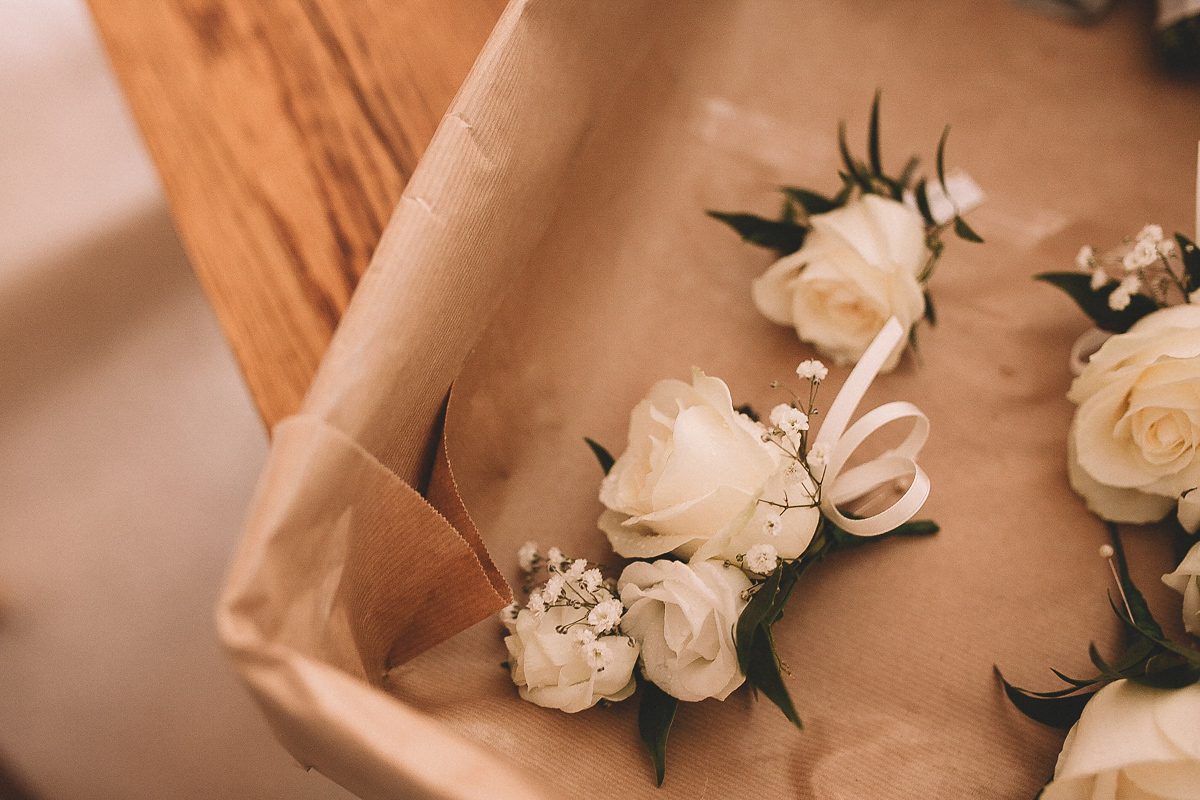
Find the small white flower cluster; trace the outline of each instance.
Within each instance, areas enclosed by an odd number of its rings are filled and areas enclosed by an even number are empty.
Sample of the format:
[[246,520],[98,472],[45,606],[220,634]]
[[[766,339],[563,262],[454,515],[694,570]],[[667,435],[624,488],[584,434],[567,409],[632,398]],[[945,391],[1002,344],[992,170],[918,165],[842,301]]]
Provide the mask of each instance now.
[[759,575],[770,575],[778,566],[779,560],[776,548],[769,544],[755,544],[748,549],[742,560],[743,566],[748,570]]
[[1090,289],[1097,291],[1117,280],[1111,273],[1120,274],[1120,280],[1109,294],[1107,303],[1112,310],[1121,311],[1128,307],[1134,295],[1142,292],[1161,307],[1169,304],[1168,296],[1174,287],[1183,294],[1185,302],[1200,302],[1200,293],[1194,292],[1189,297],[1182,271],[1176,271],[1171,259],[1178,251],[1175,241],[1164,238],[1162,226],[1151,224],[1145,226],[1135,236],[1126,238],[1127,247],[1110,254],[1099,255],[1092,246],[1084,245],[1078,253],[1075,262],[1078,269],[1091,274]]
[[632,672],[641,648],[620,627],[625,610],[612,581],[605,581],[600,570],[583,559],[569,559],[553,546],[543,556],[535,542],[528,542],[518,550],[518,563],[530,586],[536,573],[544,567],[548,575],[541,588],[530,592],[525,608],[512,604],[498,615],[509,633],[505,641],[510,654],[510,669],[523,697],[537,704],[573,712],[587,708],[602,700],[620,700],[632,693],[635,683]]
[[[819,489],[828,459],[828,448],[822,444],[809,446],[808,437],[811,418],[818,413],[815,404],[816,393],[819,385],[828,375],[828,368],[820,360],[805,360],[796,368],[796,375],[809,382],[807,399],[795,393],[791,402],[776,405],[769,414],[770,425],[762,441],[778,448],[786,462],[781,471],[786,489],[802,488],[803,500],[794,504],[791,497],[779,506],[780,514],[793,507],[813,507],[819,504]],[[764,531],[771,533],[769,526],[776,520],[768,519],[763,523]],[[772,388],[778,388],[778,382],[772,382]]]
[[[548,571],[548,578],[540,589],[530,592],[526,607],[535,614],[542,614],[553,607],[568,607],[580,611],[579,619],[566,627],[585,626],[595,636],[614,632],[618,627],[623,611],[620,601],[615,596],[612,583],[605,581],[599,568],[590,565],[586,559],[569,559],[556,547],[550,547],[544,557],[540,554],[537,543],[530,540],[518,550],[518,564],[529,583],[543,565]],[[502,614],[502,619],[516,617],[507,608]]]

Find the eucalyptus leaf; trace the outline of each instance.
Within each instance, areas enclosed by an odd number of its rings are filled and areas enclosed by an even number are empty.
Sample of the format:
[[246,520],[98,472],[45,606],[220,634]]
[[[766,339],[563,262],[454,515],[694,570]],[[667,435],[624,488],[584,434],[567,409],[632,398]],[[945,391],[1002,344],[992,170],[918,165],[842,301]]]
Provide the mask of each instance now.
[[1200,287],[1200,250],[1195,243],[1182,234],[1176,233],[1175,238],[1178,244],[1184,266],[1185,282],[1188,292],[1194,291]]
[[585,441],[591,449],[600,464],[605,475],[608,474],[615,462],[614,458],[606,448],[590,438],[584,437]]
[[665,776],[665,754],[668,737],[679,703],[678,699],[668,694],[649,680],[640,680],[642,692],[638,716],[638,727],[640,736],[648,751],[655,769],[657,785],[661,786]]
[[807,233],[807,227],[794,222],[771,220],[746,213],[728,213],[709,210],[708,214],[732,227],[745,241],[761,246],[776,250],[782,255],[787,255],[800,249]]
[[1093,290],[1090,285],[1090,275],[1078,272],[1051,272],[1035,275],[1036,279],[1054,285],[1069,295],[1100,329],[1113,333],[1125,333],[1136,321],[1158,309],[1154,301],[1142,294],[1133,295],[1128,306],[1120,311],[1111,309],[1108,304],[1108,297],[1119,285],[1117,281],[1110,281],[1099,289]]
[[788,720],[802,730],[803,726],[783,679],[774,643],[769,628],[761,625],[756,631],[752,641],[750,662],[745,674],[751,685],[764,694],[778,706]]

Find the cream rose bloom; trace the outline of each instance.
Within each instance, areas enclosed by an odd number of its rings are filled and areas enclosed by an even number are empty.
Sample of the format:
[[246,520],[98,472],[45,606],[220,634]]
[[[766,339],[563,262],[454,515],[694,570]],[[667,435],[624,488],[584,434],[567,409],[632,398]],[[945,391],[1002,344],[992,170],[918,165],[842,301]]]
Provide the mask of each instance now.
[[783,558],[797,558],[812,540],[820,516],[817,508],[790,508],[780,516],[759,499],[777,502],[815,492],[808,475],[798,475],[776,445],[762,441],[767,429],[734,410],[726,383],[693,369],[692,386],[677,380],[658,381],[632,412],[627,447],[601,484],[600,500],[607,508],[598,521],[616,553],[629,558],[650,558],[669,552],[697,561],[713,558],[734,559],[756,543],[771,543]]
[[1118,680],[1100,690],[1087,704],[1080,719],[1068,734],[1051,783],[1045,788],[1040,800],[1198,800],[1200,796],[1200,684],[1174,690],[1154,689]]
[[602,699],[617,701],[627,698],[637,688],[633,670],[639,651],[637,644],[625,635],[610,635],[587,639],[568,633],[559,633],[557,627],[578,621],[580,610],[556,605],[539,614],[527,609],[520,610],[515,619],[505,624],[511,633],[504,639],[510,658],[511,674],[522,698],[541,706],[573,713],[589,708]]
[[1185,628],[1189,633],[1200,635],[1200,544],[1194,545],[1176,569],[1162,578],[1165,583],[1183,595],[1183,620]]
[[683,701],[693,702],[712,697],[723,700],[744,681],[737,659],[733,634],[738,617],[748,603],[741,595],[752,584],[741,570],[712,561],[690,564],[660,559],[654,562],[635,562],[626,567],[618,581],[618,592],[627,610],[621,627],[640,644],[643,674],[667,693]]
[[[810,230],[801,249],[777,261],[752,284],[753,299],[760,312],[777,324],[794,326],[800,339],[812,343],[819,351],[841,364],[856,363],[890,317],[896,317],[907,330],[922,317],[925,306],[923,289],[917,278],[931,256],[926,244],[923,218],[904,204],[876,195],[865,195],[831,212],[810,216]],[[881,371],[892,370],[898,361],[905,343],[899,342]]]
[[1071,484],[1094,513],[1114,522],[1142,523],[1157,520],[1169,513],[1182,493],[1200,484],[1200,306],[1187,304],[1161,309],[1139,320],[1127,333],[1113,336],[1094,354],[1072,385],[1067,397],[1079,406],[1070,429],[1068,466]]

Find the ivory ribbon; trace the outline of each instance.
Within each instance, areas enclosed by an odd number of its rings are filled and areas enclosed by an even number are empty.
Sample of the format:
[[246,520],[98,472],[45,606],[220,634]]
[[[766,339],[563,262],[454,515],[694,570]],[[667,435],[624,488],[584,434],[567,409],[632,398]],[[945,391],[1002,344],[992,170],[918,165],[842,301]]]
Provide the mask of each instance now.
[[[928,497],[930,486],[929,478],[916,462],[916,457],[926,441],[929,431],[929,419],[912,403],[901,401],[890,402],[871,410],[846,430],[851,417],[884,363],[906,332],[894,316],[887,322],[854,368],[830,407],[812,446],[822,445],[829,454],[822,482],[821,512],[850,534],[867,537],[882,534],[908,521],[917,513]],[[889,423],[905,419],[913,419],[913,429],[901,445],[864,464],[842,471],[850,456],[874,433]],[[911,484],[901,497],[884,511],[862,519],[846,517],[837,507],[862,497],[887,484],[911,475]]]

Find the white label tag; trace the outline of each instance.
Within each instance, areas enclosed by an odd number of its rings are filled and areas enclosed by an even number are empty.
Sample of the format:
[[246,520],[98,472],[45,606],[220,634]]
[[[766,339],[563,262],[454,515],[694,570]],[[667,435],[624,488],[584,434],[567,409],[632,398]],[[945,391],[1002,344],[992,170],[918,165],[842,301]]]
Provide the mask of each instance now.
[[[968,174],[960,170],[954,170],[946,176],[946,188],[949,193],[949,198],[935,179],[926,183],[926,192],[931,214],[935,222],[940,225],[952,219],[956,213],[963,214],[979,206],[986,199],[983,190]],[[915,197],[910,191],[905,198],[905,204],[916,210]]]

